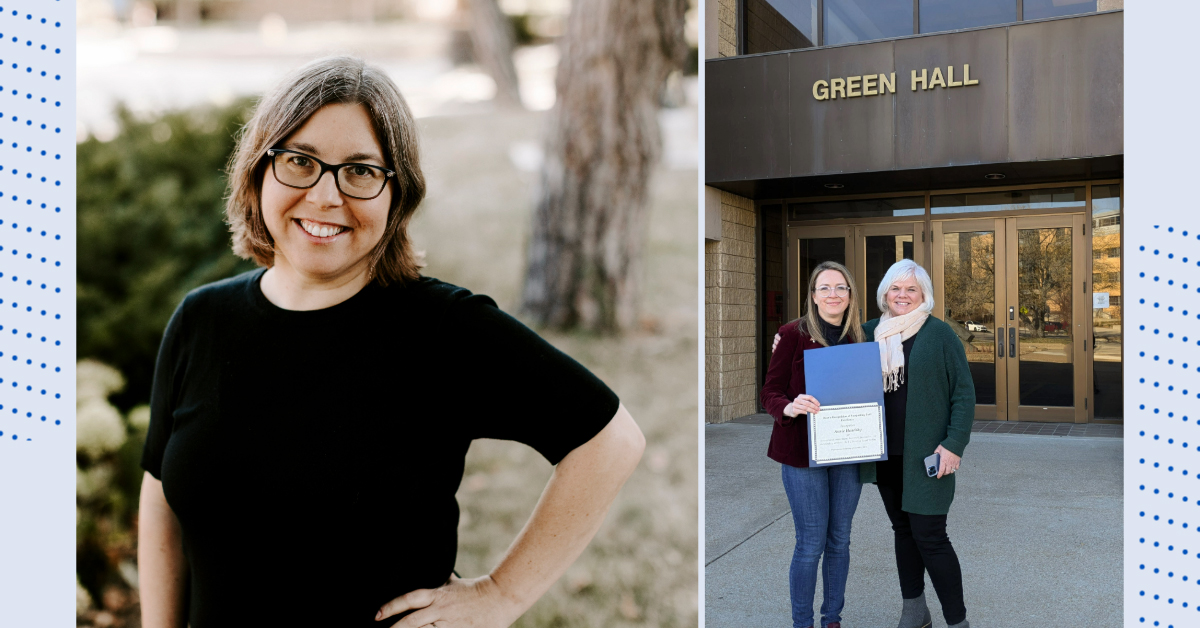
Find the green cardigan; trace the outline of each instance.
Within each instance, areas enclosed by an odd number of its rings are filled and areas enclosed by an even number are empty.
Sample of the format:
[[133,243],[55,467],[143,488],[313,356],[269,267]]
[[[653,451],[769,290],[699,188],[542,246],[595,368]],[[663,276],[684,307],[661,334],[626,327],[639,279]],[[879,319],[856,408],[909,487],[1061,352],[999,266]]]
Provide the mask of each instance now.
[[[925,515],[946,515],[954,497],[955,477],[952,473],[939,479],[927,477],[923,466],[924,458],[932,454],[938,445],[961,457],[969,440],[975,407],[975,391],[964,348],[958,337],[945,322],[930,316],[916,335],[905,371],[905,380],[908,387],[903,453],[904,461],[902,511]],[[875,463],[860,464],[860,480],[865,483],[876,483]],[[872,339],[880,320],[874,319],[862,325],[868,339]]]

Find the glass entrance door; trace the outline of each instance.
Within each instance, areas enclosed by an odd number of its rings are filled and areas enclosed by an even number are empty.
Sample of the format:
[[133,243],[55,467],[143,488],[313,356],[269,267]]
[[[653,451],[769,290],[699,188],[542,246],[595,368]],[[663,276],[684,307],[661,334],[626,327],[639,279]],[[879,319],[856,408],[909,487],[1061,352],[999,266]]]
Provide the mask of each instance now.
[[1090,299],[1084,268],[1083,215],[1006,218],[1007,296],[1005,321],[1010,345],[1008,362],[1010,419],[1029,421],[1086,422],[1087,414],[1084,405],[1086,315],[1090,315],[1090,307],[1078,301]]
[[891,266],[902,259],[910,259],[924,265],[924,222],[910,222],[906,223],[885,223],[854,226],[854,264],[849,266],[861,291],[859,306],[861,321],[867,321],[879,317],[882,313],[878,308],[876,294],[881,280]]
[[853,272],[851,261],[853,257],[852,226],[806,226],[788,228],[788,281],[796,290],[789,291],[788,304],[789,321],[804,314],[804,308],[809,290],[808,282],[813,269],[823,261],[835,261],[846,266]]
[[933,222],[933,279],[935,287],[935,316],[947,322],[964,345],[976,393],[976,418],[992,420],[1007,418],[1007,395],[998,395],[997,390],[1006,390],[1007,371],[997,365],[1003,365],[1005,341],[996,331],[1003,326],[996,313],[1002,310],[1005,269],[1001,262],[1005,236],[1004,219],[971,219]]
[[939,221],[932,225],[936,314],[952,326],[966,349],[977,396],[976,418],[1003,420],[1085,422],[1085,342],[1088,309],[1078,299],[1090,299],[1084,274],[1083,215]]

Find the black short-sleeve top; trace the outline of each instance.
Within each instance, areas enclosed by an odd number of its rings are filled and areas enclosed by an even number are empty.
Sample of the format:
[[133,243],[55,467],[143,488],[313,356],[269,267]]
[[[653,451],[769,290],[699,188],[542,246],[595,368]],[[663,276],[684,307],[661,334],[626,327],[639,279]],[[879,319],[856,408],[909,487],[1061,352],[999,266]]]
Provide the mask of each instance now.
[[377,626],[373,615],[383,603],[413,589],[440,587],[455,566],[459,512],[455,498],[470,441],[477,438],[509,439],[529,444],[554,464],[603,429],[618,410],[618,397],[590,372],[498,308],[491,299],[431,278],[385,288],[372,284],[341,304],[315,311],[287,311],[272,305],[260,291],[261,269],[197,289],[184,299],[168,324],[158,356],[143,467],[162,482],[166,498],[180,521],[190,571],[189,618],[192,627],[302,623],[306,625]]

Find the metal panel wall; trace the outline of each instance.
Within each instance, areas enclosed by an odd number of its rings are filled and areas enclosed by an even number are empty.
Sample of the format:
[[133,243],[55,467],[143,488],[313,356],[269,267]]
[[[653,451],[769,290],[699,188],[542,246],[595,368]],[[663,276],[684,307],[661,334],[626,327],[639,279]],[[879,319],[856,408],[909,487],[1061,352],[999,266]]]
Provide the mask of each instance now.
[[[824,175],[944,168],[972,164],[1015,163],[1123,155],[1123,12],[1115,12],[854,45],[706,61],[706,183],[718,185]],[[812,94],[814,81],[895,71],[896,94],[817,101]],[[912,91],[910,71],[954,66],[959,73],[963,64],[970,64],[971,78],[981,81],[975,86]]]
[[[895,122],[897,134],[893,168],[910,169],[1006,161],[1008,139],[1005,101],[1007,96],[1007,52],[1006,29],[990,29],[979,31],[894,41],[898,83]],[[911,91],[911,70],[939,68],[944,72],[952,65],[961,81],[964,63],[969,65],[970,80],[978,80],[980,84],[958,88]]]
[[723,124],[706,126],[706,154],[710,164],[705,169],[713,168],[726,172],[735,179],[787,177],[787,156],[789,137],[787,55],[765,55],[738,59],[744,63],[707,65],[706,118],[719,117]]
[[789,113],[791,135],[789,176],[805,176],[822,173],[888,169],[892,166],[893,136],[892,95],[861,97],[835,101],[816,101],[813,96],[813,83],[820,79],[889,72],[894,65],[891,45],[873,46],[868,45],[817,50],[807,54],[780,55],[788,58],[788,67],[791,84],[791,105]]

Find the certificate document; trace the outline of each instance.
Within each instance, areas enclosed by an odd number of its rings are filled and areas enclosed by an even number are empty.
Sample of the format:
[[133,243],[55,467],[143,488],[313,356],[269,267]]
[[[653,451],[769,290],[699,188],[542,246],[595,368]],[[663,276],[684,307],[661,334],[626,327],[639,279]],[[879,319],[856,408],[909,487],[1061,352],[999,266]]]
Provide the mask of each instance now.
[[820,412],[808,417],[810,466],[824,466],[883,460],[887,459],[883,385],[878,346],[875,342],[864,342],[804,351],[805,386],[807,394],[812,395],[820,404]]
[[879,403],[858,403],[860,404],[822,405],[818,414],[808,414],[809,428],[810,462],[816,465],[834,465],[879,460],[886,455],[886,433],[883,408]]

